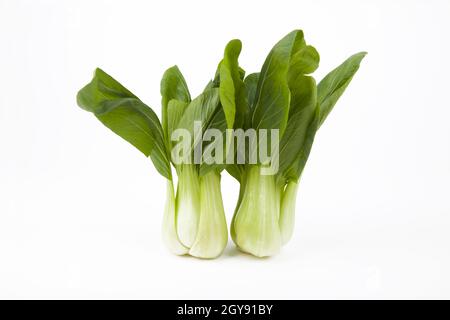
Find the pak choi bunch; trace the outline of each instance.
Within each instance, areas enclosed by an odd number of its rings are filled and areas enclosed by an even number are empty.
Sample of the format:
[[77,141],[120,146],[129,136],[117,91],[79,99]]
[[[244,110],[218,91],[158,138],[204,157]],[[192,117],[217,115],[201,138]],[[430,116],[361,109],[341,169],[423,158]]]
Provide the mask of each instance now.
[[317,85],[315,80],[310,74],[316,70],[319,64],[319,54],[315,48],[306,44],[302,30],[295,30],[287,35],[274,46],[267,57],[260,72],[248,75],[244,81],[247,95],[248,109],[244,129],[265,130],[279,129],[278,153],[272,155],[271,164],[277,163],[277,171],[272,174],[263,173],[267,164],[260,160],[256,163],[229,166],[227,170],[240,182],[241,187],[239,198],[231,225],[231,237],[240,250],[261,257],[270,256],[278,252],[283,244],[287,243],[292,236],[294,226],[296,199],[299,181],[310,152],[316,133],[358,69],[361,61],[366,53],[362,52],[352,56],[331,72]]
[[[167,181],[166,192],[167,196],[163,219],[163,239],[169,250],[178,255],[188,254],[200,258],[215,258],[222,253],[227,243],[228,236],[221,191],[221,173],[224,169],[240,182],[239,196],[230,229],[231,237],[239,249],[259,257],[271,256],[290,240],[294,231],[296,199],[300,179],[311,150],[317,132],[351,81],[366,53],[362,52],[351,56],[317,83],[311,74],[318,68],[320,58],[316,49],[306,43],[302,30],[294,30],[279,41],[269,53],[260,71],[247,75],[237,62],[241,51],[241,41],[233,40],[228,43],[214,77],[206,86],[202,93],[192,99],[183,75],[176,66],[167,69],[161,80],[161,121],[152,109],[117,81],[100,69],[96,69],[93,80],[80,90],[76,100],[80,107],[92,113],[107,127],[130,143],[152,160],[156,169]],[[244,133],[244,148],[234,148],[233,144],[239,133]],[[248,132],[256,134],[245,146],[245,138]],[[176,171],[177,182],[172,172],[172,167]],[[270,150],[270,157],[261,155]]]
[[[235,81],[242,81],[242,70],[238,68],[237,60],[241,50],[241,42],[233,39],[226,47],[224,57],[220,63],[215,77],[198,97],[192,100],[185,80],[177,66],[170,68],[164,73],[161,83],[162,107],[162,121],[160,122],[153,110],[117,81],[100,69],[96,69],[93,80],[78,92],[77,102],[80,107],[92,113],[107,127],[140,150],[144,155],[150,157],[156,169],[167,181],[167,196],[163,220],[162,238],[169,250],[178,255],[188,254],[200,258],[214,258],[220,255],[227,244],[228,234],[220,187],[220,172],[226,167],[221,163],[202,162],[203,157],[211,157],[211,150],[217,150],[221,147],[216,140],[204,142],[203,135],[207,129],[215,129],[221,136],[225,134],[226,129],[234,127],[236,110],[235,94],[241,89],[235,86]],[[178,178],[176,191],[172,172],[174,166]],[[196,150],[200,150],[200,162],[196,162]]]

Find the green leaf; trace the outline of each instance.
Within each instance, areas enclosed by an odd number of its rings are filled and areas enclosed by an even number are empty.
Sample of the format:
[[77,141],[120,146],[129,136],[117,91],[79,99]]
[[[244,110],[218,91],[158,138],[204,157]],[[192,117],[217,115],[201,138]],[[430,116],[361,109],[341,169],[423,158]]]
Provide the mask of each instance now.
[[320,109],[320,116],[319,127],[321,126],[332,109],[351,81],[354,75],[359,68],[361,62],[367,53],[365,52],[361,52],[351,56],[339,66],[332,71],[326,76],[323,79],[318,85],[318,101]]
[[247,76],[244,81],[246,88],[248,105],[252,108],[253,108],[255,100],[256,92],[260,73],[252,73]]
[[[248,111],[245,118],[243,129],[247,129],[251,127],[251,118],[252,110],[255,98],[256,90],[258,82],[259,73],[251,73],[245,77],[244,82],[246,90],[247,96],[247,101]],[[245,165],[241,164],[233,163],[231,164],[227,164],[226,167],[227,172],[237,180],[242,183],[242,175],[245,170]],[[236,163],[237,150],[234,150],[234,160]],[[246,152],[248,152],[248,147],[246,144]]]
[[314,47],[308,45],[302,48],[297,52],[293,56],[291,62],[290,69],[289,73],[294,72],[294,76],[299,73],[304,74],[309,74],[314,72],[318,68],[320,60],[320,57],[317,51]]
[[[248,112],[245,87],[243,80],[245,76],[245,70],[238,65],[238,60],[242,47],[241,40],[235,39],[228,43],[224,51],[224,56],[218,66],[214,80],[209,83],[205,90],[215,87],[219,88],[220,103],[222,107],[216,111],[206,129],[218,129],[222,134],[222,141],[226,142],[226,128],[230,129],[234,127],[241,127]],[[200,165],[199,171],[200,177],[213,170],[220,171],[224,169],[226,165],[226,158],[227,152],[225,144],[222,152],[223,156],[222,163],[208,164],[204,162]],[[215,141],[203,143],[203,155],[209,154],[208,150],[214,150],[217,145]]]
[[316,113],[315,111],[314,117],[308,128],[306,134],[306,138],[302,149],[300,153],[299,158],[295,170],[294,177],[300,177],[302,173],[310,154],[315,137],[316,134],[319,127],[320,115],[319,108],[316,108]]
[[279,156],[279,174],[285,177],[287,172],[292,173],[291,167],[296,165],[295,163],[297,160],[306,140],[308,128],[314,117],[317,103],[317,90],[315,80],[311,77],[299,74],[296,79],[291,79],[290,86],[292,95],[289,120],[284,134],[280,141]]
[[294,42],[292,46],[291,57],[301,50],[306,46],[306,43],[304,38],[304,34],[302,30],[295,30],[292,32],[296,32],[296,38],[295,36]]
[[239,66],[239,78],[242,80],[244,80],[246,73],[246,72],[243,68]]
[[[218,163],[208,164],[205,162],[201,162],[199,170],[199,175],[202,176],[213,170],[220,172],[222,170],[226,167],[226,144],[225,146],[226,136],[227,122],[226,122],[224,110],[222,108],[218,108],[207,127],[206,130],[211,129],[215,129],[219,130],[222,134],[223,150],[223,156],[222,163]],[[214,149],[218,142],[216,141],[203,142],[203,153],[204,157],[203,160],[205,160],[205,155],[208,149]]]
[[[210,122],[214,115],[220,107],[219,94],[219,88],[212,88],[206,90],[201,94],[189,103],[184,112],[178,124],[178,128],[182,128],[188,130],[193,138],[192,145],[193,148],[200,142],[204,131],[208,126]],[[201,129],[195,137],[194,135],[194,121],[201,121]]]
[[224,57],[219,66],[220,82],[219,88],[220,90],[220,99],[224,112],[228,128],[232,128],[234,124],[234,120],[236,111],[236,98],[235,93],[237,89],[235,84],[235,80],[240,81],[238,66],[238,58],[242,46],[240,40],[232,40],[227,45],[225,49]]
[[172,134],[175,129],[177,129],[179,122],[181,119],[187,106],[188,106],[188,102],[173,99],[169,101],[167,108],[167,117],[168,121],[167,128],[167,132],[169,141],[170,141]]
[[165,137],[169,140],[168,129],[168,112],[167,110],[169,102],[173,99],[189,103],[191,101],[191,97],[185,80],[182,74],[177,66],[173,66],[165,71],[162,78],[160,86],[160,90],[162,98],[162,125]]
[[305,138],[295,161],[283,175],[284,178],[288,181],[290,180],[297,181],[300,177],[306,164],[310,154],[316,133],[319,127],[320,115],[320,109],[316,105],[313,118],[306,131]]
[[242,48],[241,40],[234,39],[229,42],[226,47],[224,53],[224,57],[219,65],[219,74],[220,82],[219,86],[220,92],[220,99],[225,116],[228,128],[230,129],[234,127],[235,120],[238,127],[242,125],[246,111],[247,111],[245,88],[242,78],[246,72],[243,69],[239,67],[238,58]]
[[290,33],[278,42],[272,49],[265,61],[260,73],[259,79],[256,91],[255,105],[252,117],[252,126],[256,129],[279,129],[281,137],[286,127],[288,118],[290,99],[290,93],[287,78],[291,56],[303,44],[303,33],[297,30]]
[[225,169],[226,169],[227,172],[239,182],[241,182],[243,181],[242,177],[245,169],[244,165],[232,164],[228,164]]
[[204,91],[211,89],[215,87],[214,84],[214,80],[210,80],[207,84],[203,90]]
[[157,170],[167,179],[171,179],[171,173],[170,164],[167,151],[165,147],[162,128],[158,118],[151,108],[146,105],[127,89],[99,68],[97,68],[92,81],[78,92],[77,97],[77,102],[80,107],[92,113],[107,127],[130,143],[147,156],[150,156]]

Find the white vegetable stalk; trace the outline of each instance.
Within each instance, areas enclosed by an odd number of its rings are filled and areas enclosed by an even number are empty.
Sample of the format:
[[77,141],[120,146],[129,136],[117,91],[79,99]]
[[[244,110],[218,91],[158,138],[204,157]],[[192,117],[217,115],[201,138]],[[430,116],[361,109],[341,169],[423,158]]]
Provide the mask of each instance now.
[[177,212],[176,217],[176,223],[178,236],[182,244],[187,247],[191,247],[194,242],[196,236],[200,212],[200,181],[195,166],[187,164],[182,164],[178,173],[178,184],[176,200],[176,208]]
[[236,244],[241,250],[259,257],[271,256],[279,251],[281,246],[281,235],[279,226],[281,191],[277,186],[275,176],[271,175],[261,175],[261,171],[259,166],[251,166],[246,174],[245,189],[235,214],[233,221],[233,237]]
[[295,212],[298,183],[297,181],[293,181],[288,183],[282,195],[281,203],[280,222],[279,220],[282,242],[283,245],[287,243],[291,239],[295,223]]
[[163,223],[163,238],[166,245],[171,252],[178,255],[189,254],[196,257],[208,259],[218,257],[223,251],[226,246],[228,239],[228,233],[221,194],[220,183],[220,174],[216,172],[211,172],[202,177],[199,177],[195,167],[191,165],[182,165],[179,171],[177,195],[175,199],[172,181],[168,181],[167,194],[167,199]]
[[220,183],[220,175],[215,172],[211,172],[200,178],[200,214],[198,227],[195,240],[189,251],[190,255],[201,258],[214,258],[219,256],[225,248],[228,240],[228,234],[227,227],[221,194]]
[[275,176],[265,175],[260,175],[260,168],[257,166],[253,166],[248,171],[242,183],[237,207],[231,225],[231,231],[232,239],[241,250],[259,257],[263,257],[270,256],[278,252],[281,246],[285,244],[291,239],[295,223],[295,210],[298,185],[298,181],[291,181],[284,187],[277,186]]
[[167,182],[166,201],[163,222],[162,232],[163,240],[168,249],[173,253],[177,255],[183,255],[188,253],[189,248],[183,246],[178,237],[176,226],[176,214],[175,197],[173,183],[170,179]]

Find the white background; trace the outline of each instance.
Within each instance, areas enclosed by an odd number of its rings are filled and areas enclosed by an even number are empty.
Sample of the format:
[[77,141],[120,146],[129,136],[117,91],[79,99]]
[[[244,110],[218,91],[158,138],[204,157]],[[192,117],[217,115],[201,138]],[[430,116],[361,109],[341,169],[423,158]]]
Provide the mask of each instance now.
[[[450,1],[120,1],[14,1],[0,0],[0,298],[450,298],[450,106],[448,101],[450,61]],[[240,38],[244,45],[240,61],[248,72],[258,71],[272,45],[295,27],[303,29],[307,40],[321,52],[321,65],[316,75],[318,79],[353,53],[364,50],[369,52],[354,80],[319,133],[301,183],[297,206],[297,223],[294,237],[278,256],[260,260],[237,252],[231,242],[221,258],[209,261],[173,256],[163,247],[160,230],[165,194],[165,181],[141,153],[106,129],[90,114],[78,108],[75,99],[76,92],[90,80],[95,67],[100,66],[160,113],[159,81],[164,70],[174,64],[178,65],[186,77],[192,93],[196,96],[213,74],[228,39]],[[238,190],[238,184],[224,173],[222,187],[227,216],[230,222]]]

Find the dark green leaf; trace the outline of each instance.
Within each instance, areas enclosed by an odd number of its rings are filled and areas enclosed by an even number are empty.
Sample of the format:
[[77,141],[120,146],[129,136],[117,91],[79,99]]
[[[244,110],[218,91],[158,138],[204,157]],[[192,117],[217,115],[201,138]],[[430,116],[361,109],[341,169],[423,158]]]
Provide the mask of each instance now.
[[242,80],[244,80],[246,72],[244,69],[239,66],[239,78]]
[[286,127],[288,118],[290,98],[290,93],[288,85],[287,76],[291,56],[301,45],[303,41],[303,33],[298,30],[290,33],[278,42],[272,49],[265,61],[261,70],[257,87],[252,118],[252,127],[256,129],[279,129],[281,137]]
[[300,177],[302,173],[307,161],[310,154],[316,133],[319,127],[320,113],[317,105],[314,112],[314,116],[306,131],[305,138],[298,154],[295,162],[284,172],[283,177],[287,181],[292,180],[297,181]]
[[[250,117],[252,113],[251,109],[254,102],[255,95],[258,82],[259,73],[253,73],[246,76],[244,82],[246,88],[248,112],[246,114],[244,125],[244,129],[247,129],[251,127],[251,119]],[[242,164],[233,163],[231,164],[227,164],[226,167],[227,172],[239,181],[241,181],[241,177],[246,167]],[[237,158],[237,150],[233,150],[235,151],[233,156],[235,163]],[[246,144],[246,151],[248,155],[248,147]]]
[[[193,140],[192,143],[193,147],[201,141],[204,130],[209,126],[210,122],[214,115],[220,107],[219,94],[219,88],[212,88],[205,91],[189,103],[184,112],[178,124],[178,128],[182,128],[189,131]],[[195,137],[194,135],[194,122],[198,120],[201,124],[201,129]]]
[[318,68],[320,60],[320,57],[317,51],[314,47],[308,45],[304,47],[297,52],[293,56],[291,62],[290,69],[290,73],[294,72],[293,76],[296,76],[298,74],[309,74],[314,72]]
[[203,91],[204,91],[214,88],[212,87],[216,87],[214,85],[214,81],[212,80],[210,80],[205,87]]
[[[221,109],[216,112],[208,125],[207,129],[218,129],[222,134],[222,141],[226,142],[226,128],[230,129],[234,127],[241,127],[248,112],[245,87],[243,80],[245,76],[245,71],[238,65],[238,58],[242,48],[241,41],[236,39],[230,41],[227,45],[224,51],[224,56],[219,65],[214,80],[207,85],[206,90],[215,87],[219,87]],[[223,156],[222,163],[208,164],[204,162],[200,165],[199,174],[203,175],[212,170],[221,171],[225,166],[227,151],[225,145],[222,151]],[[216,141],[203,143],[203,156],[210,154],[209,150],[215,150],[217,145]]]
[[242,177],[244,170],[244,165],[234,164],[228,164],[226,167],[226,171],[233,177],[238,181],[241,182],[243,181]]
[[165,71],[162,78],[160,88],[162,99],[162,125],[165,137],[167,138],[169,137],[167,128],[168,122],[167,108],[170,100],[174,99],[185,102],[191,102],[191,97],[186,82],[182,74],[177,66],[173,66]]
[[238,58],[242,46],[240,40],[232,40],[227,45],[225,49],[224,57],[219,66],[220,83],[219,87],[220,91],[220,99],[224,112],[226,121],[229,129],[233,127],[236,110],[236,101],[235,93],[237,90],[235,80],[240,81],[238,66]]
[[151,108],[146,105],[128,90],[110,76],[100,69],[96,69],[94,76],[91,82],[79,91],[77,97],[77,102],[80,107],[93,113],[102,123],[124,139],[126,140],[147,156],[150,156],[157,170],[166,178],[171,179],[171,173],[170,164],[167,151],[164,142],[162,128],[158,118]]
[[300,153],[299,159],[296,166],[294,176],[299,178],[301,175],[308,159],[310,154],[315,137],[317,131],[319,127],[320,113],[317,107],[315,112],[314,117],[308,128],[304,145]]
[[302,30],[295,30],[292,32],[296,32],[296,36],[293,44],[291,52],[291,56],[295,55],[298,52],[306,46],[306,43],[304,38],[304,34]]
[[323,79],[318,85],[318,101],[320,109],[320,116],[319,127],[321,126],[332,109],[351,81],[358,69],[362,60],[367,53],[365,52],[360,52],[350,57],[326,76]]
[[224,57],[219,66],[219,74],[220,82],[219,86],[220,92],[220,99],[227,123],[228,128],[233,128],[235,121],[238,127],[242,125],[246,111],[247,111],[245,88],[244,83],[241,77],[244,71],[239,67],[238,58],[241,51],[242,45],[240,40],[235,39],[230,41],[227,45],[224,52]]
[[203,142],[203,161],[205,160],[205,156],[208,152],[206,151],[209,149],[213,150],[216,146],[223,147],[222,153],[223,157],[222,159],[222,163],[218,163],[208,164],[206,162],[202,162],[200,166],[199,171],[200,177],[213,170],[220,171],[224,169],[226,165],[226,145],[225,147],[226,135],[227,123],[225,119],[225,115],[222,108],[218,108],[206,129],[216,129],[220,131],[222,135],[222,139],[223,145],[221,145],[216,141],[207,142]]
[[174,130],[177,129],[179,122],[182,117],[185,110],[188,105],[188,102],[173,99],[169,101],[167,108],[167,117],[168,121],[167,128],[168,139],[170,140],[171,137]]
[[291,88],[292,95],[289,120],[284,134],[280,141],[279,156],[279,173],[284,176],[286,172],[292,172],[291,167],[296,166],[296,162],[302,149],[304,146],[307,135],[308,128],[314,117],[317,103],[317,90],[315,80],[311,77],[299,74],[296,79],[291,79],[290,89]]
[[253,108],[255,100],[255,98],[257,87],[259,77],[259,73],[252,73],[247,76],[244,81],[246,88],[248,105],[252,108]]

